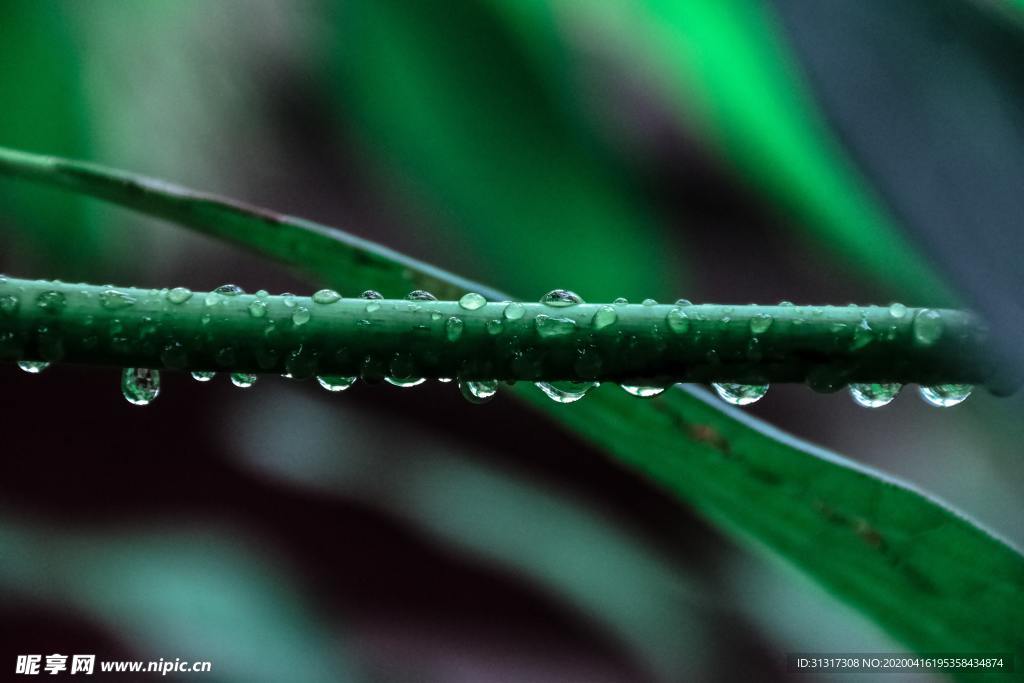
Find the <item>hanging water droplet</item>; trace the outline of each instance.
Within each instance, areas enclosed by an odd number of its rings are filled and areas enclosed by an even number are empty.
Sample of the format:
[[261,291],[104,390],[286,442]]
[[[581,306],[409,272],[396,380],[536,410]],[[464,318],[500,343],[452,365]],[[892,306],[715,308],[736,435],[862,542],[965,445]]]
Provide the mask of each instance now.
[[667,387],[663,386],[653,386],[631,385],[623,384],[620,385],[622,389],[631,395],[642,398],[649,398],[659,395],[665,391]]
[[169,290],[165,295],[167,300],[171,303],[177,305],[183,304],[193,296],[193,292],[189,289],[184,287],[176,287]]
[[203,383],[208,382],[214,378],[217,372],[211,371],[194,371],[190,373],[192,378],[196,381]]
[[321,387],[330,392],[340,392],[346,390],[355,383],[357,378],[354,376],[328,375],[319,375],[317,380]]
[[714,389],[723,400],[730,404],[740,406],[752,404],[765,396],[769,387],[767,384],[761,385],[753,385],[730,383],[713,383]]
[[115,310],[125,308],[134,304],[136,300],[133,296],[115,289],[107,289],[100,293],[99,298],[103,307],[111,310]]
[[337,291],[330,289],[321,289],[313,294],[312,299],[314,303],[326,305],[339,301],[342,297]]
[[267,310],[267,303],[259,299],[255,299],[249,303],[248,310],[250,315],[255,318],[262,318],[266,316]]
[[954,406],[964,401],[973,392],[973,386],[968,384],[941,384],[943,385],[921,386],[919,390],[921,397],[929,404],[940,407],[949,407]]
[[451,316],[446,323],[446,335],[449,341],[455,342],[461,337],[464,327],[464,323],[459,317]]
[[492,399],[497,392],[498,388],[498,380],[462,381],[460,380],[458,384],[460,391],[466,400],[475,404],[482,404],[487,402]]
[[852,399],[859,405],[870,408],[877,408],[889,404],[897,395],[903,386],[898,383],[868,384],[862,383],[849,384],[849,389]]
[[17,296],[12,294],[0,296],[0,313],[2,313],[6,316],[11,316],[17,311],[20,302]]
[[770,314],[760,313],[755,315],[750,319],[749,326],[752,334],[762,334],[770,328],[773,322],[773,318]]
[[606,305],[598,308],[593,317],[592,322],[594,330],[600,330],[610,326],[616,323],[618,319],[618,314],[612,306]]
[[480,294],[473,292],[468,292],[459,299],[459,306],[470,311],[478,310],[486,304],[486,299]]
[[503,329],[503,322],[499,319],[491,319],[485,322],[485,328],[490,335],[497,335],[501,333]]
[[572,403],[581,399],[592,389],[599,384],[596,382],[583,382],[560,381],[556,382],[539,382],[534,385],[555,402],[565,404]]
[[311,317],[310,310],[303,306],[298,306],[295,310],[292,316],[292,321],[295,326],[299,326],[303,325],[309,321]]
[[417,386],[424,383],[426,379],[422,377],[397,377],[389,375],[383,379],[388,383],[394,386],[402,388],[407,388]]
[[233,385],[239,388],[248,388],[254,385],[258,379],[256,374],[250,373],[230,373],[230,380]]
[[50,362],[42,361],[22,360],[17,363],[18,367],[25,372],[31,374],[39,374],[50,366]]
[[943,329],[943,323],[941,315],[938,311],[927,309],[923,309],[918,312],[913,321],[912,326],[914,338],[918,344],[929,346],[935,343],[941,337]]
[[540,299],[540,303],[554,307],[567,307],[579,304],[584,303],[583,299],[575,293],[569,290],[560,289],[556,289],[547,293]]
[[522,303],[516,302],[511,302],[503,309],[503,317],[510,321],[518,320],[522,318],[526,312],[526,308]]
[[543,338],[549,338],[567,335],[572,333],[576,327],[575,321],[569,318],[555,318],[542,314],[538,314],[534,320],[534,324],[539,335]]
[[147,405],[158,397],[160,389],[160,375],[159,370],[143,368],[125,368],[122,373],[121,387],[123,395],[130,404],[143,406]]
[[684,334],[689,330],[690,324],[689,317],[686,312],[679,307],[675,307],[670,310],[666,316],[666,324],[673,333],[678,334]]
[[393,355],[389,367],[389,373],[384,377],[385,381],[397,387],[406,388],[416,386],[425,382],[425,378],[416,375],[416,369],[415,362],[410,354],[398,352]]
[[37,297],[36,302],[37,306],[46,312],[52,314],[57,314],[61,312],[65,306],[66,302],[66,296],[60,291],[53,290],[43,292]]
[[421,301],[437,301],[436,297],[432,294],[423,290],[414,290],[406,296],[406,300]]
[[897,319],[901,319],[906,315],[907,311],[907,307],[902,303],[894,302],[889,306],[888,310],[891,317]]

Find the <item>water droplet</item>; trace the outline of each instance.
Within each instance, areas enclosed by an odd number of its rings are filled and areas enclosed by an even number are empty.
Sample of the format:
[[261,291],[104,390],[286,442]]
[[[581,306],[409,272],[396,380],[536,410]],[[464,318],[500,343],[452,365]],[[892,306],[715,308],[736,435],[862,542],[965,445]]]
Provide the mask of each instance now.
[[749,326],[752,334],[761,334],[767,331],[771,326],[773,322],[773,318],[770,314],[760,313],[755,315],[750,319]]
[[407,295],[405,299],[416,301],[435,301],[437,300],[435,296],[428,292],[423,290],[414,290]]
[[680,298],[674,303],[678,306],[684,307],[693,305],[690,300],[684,298]]
[[943,323],[941,315],[938,311],[927,309],[923,309],[918,312],[913,321],[912,325],[914,338],[918,344],[929,346],[935,343],[941,337],[943,329]]
[[266,316],[267,310],[267,303],[261,300],[257,299],[250,302],[248,309],[250,315],[255,318],[262,318]]
[[346,390],[355,383],[357,378],[354,376],[328,375],[319,375],[317,380],[321,387],[330,392],[340,392]]
[[778,303],[779,308],[780,307],[794,307],[795,304],[791,301],[785,300],[783,300]]
[[230,373],[230,380],[233,385],[239,388],[248,388],[254,385],[258,379],[256,374],[248,373]]
[[439,377],[438,376],[437,381],[441,383],[449,383],[453,381],[451,377]]
[[160,375],[159,370],[143,368],[125,368],[122,373],[121,387],[123,395],[130,404],[143,406],[147,405],[158,397],[160,389]]
[[642,305],[647,306],[653,306],[657,305],[657,301],[655,299],[651,298],[647,298],[642,301]]
[[195,381],[204,383],[208,382],[214,378],[217,372],[211,371],[191,371],[191,376]]
[[919,390],[921,397],[929,404],[940,407],[949,407],[954,406],[964,401],[970,395],[973,390],[973,386],[966,384],[941,384],[943,385],[921,386]]
[[470,292],[462,296],[459,300],[459,306],[470,311],[478,310],[486,304],[486,299],[478,293]]
[[381,305],[378,301],[374,300],[367,303],[365,307],[365,313],[373,313],[381,309]]
[[857,350],[862,348],[874,341],[875,335],[866,318],[862,318],[855,328],[853,336],[850,345],[850,350]]
[[230,297],[244,294],[244,290],[239,286],[232,284],[226,284],[220,286],[213,290],[215,293]]
[[555,318],[542,314],[538,314],[534,320],[535,327],[539,335],[543,338],[548,338],[562,336],[572,333],[576,327],[575,321],[569,318]]
[[384,378],[386,382],[400,388],[407,388],[417,386],[424,383],[426,380],[422,377],[396,377],[389,375]]
[[498,380],[464,381],[460,380],[458,385],[461,392],[468,402],[478,404],[482,404],[487,402],[492,399],[497,392],[498,388]]
[[679,307],[675,307],[670,310],[666,316],[666,323],[670,330],[677,334],[684,334],[689,330],[690,324],[688,314]]
[[628,301],[629,300],[624,297],[616,297],[612,302],[613,304],[618,305],[625,305],[629,303]]
[[605,305],[598,308],[593,317],[592,322],[594,330],[600,330],[610,326],[616,323],[618,319],[618,315],[616,311],[612,306]]
[[296,304],[295,295],[288,292],[286,292],[281,295],[283,304],[288,308],[294,308]]
[[503,312],[503,317],[508,320],[512,321],[522,319],[526,311],[526,307],[522,303],[516,302],[510,302],[505,308]]
[[503,322],[499,319],[491,319],[485,322],[485,327],[488,333],[492,335],[497,335],[501,333],[503,329]]
[[565,404],[572,403],[584,397],[586,393],[598,385],[598,382],[583,382],[560,381],[556,382],[539,382],[534,385],[555,402]]
[[184,287],[176,287],[169,290],[166,294],[166,299],[171,303],[177,305],[183,304],[193,296],[193,292],[189,289]]
[[902,387],[900,383],[868,384],[859,384],[855,383],[849,385],[849,389],[851,396],[856,403],[862,406],[870,408],[876,408],[884,406],[890,403],[897,395]]
[[42,292],[37,298],[36,303],[38,307],[51,314],[57,314],[61,312],[65,306],[66,302],[66,297],[62,292],[54,290]]
[[292,316],[292,321],[295,326],[299,326],[303,325],[309,321],[311,317],[310,310],[303,306],[299,306],[294,312]]
[[99,297],[103,307],[112,310],[122,309],[132,305],[136,302],[135,298],[128,294],[114,289],[107,289],[100,293]]
[[366,290],[359,295],[360,298],[372,300],[379,300],[384,298],[382,294],[375,290]]
[[323,305],[334,303],[338,301],[342,298],[338,292],[331,289],[321,289],[314,293],[312,297],[313,302],[319,304],[325,304]]
[[394,354],[389,365],[389,373],[384,377],[385,381],[397,387],[406,388],[416,386],[425,382],[425,378],[416,375],[416,369],[415,364],[411,355],[399,352]]
[[17,311],[20,302],[16,295],[8,295],[0,296],[0,313],[2,313],[6,316],[11,316]]
[[889,313],[892,318],[899,319],[903,318],[907,312],[907,308],[903,303],[893,302],[889,307]]
[[17,366],[22,370],[30,374],[39,374],[50,366],[50,362],[40,361],[22,360],[17,363]]
[[630,385],[623,384],[620,385],[622,389],[631,395],[642,398],[649,398],[659,395],[665,391],[667,387],[663,386],[652,386]]
[[752,404],[765,396],[769,387],[767,384],[763,385],[753,385],[729,383],[714,383],[712,386],[721,398],[728,403],[739,406]]
[[560,289],[556,289],[547,293],[540,299],[540,303],[554,307],[566,307],[584,303],[583,299],[575,293],[569,290]]
[[446,323],[446,333],[448,340],[453,342],[458,340],[461,336],[464,328],[464,323],[459,317],[451,316]]

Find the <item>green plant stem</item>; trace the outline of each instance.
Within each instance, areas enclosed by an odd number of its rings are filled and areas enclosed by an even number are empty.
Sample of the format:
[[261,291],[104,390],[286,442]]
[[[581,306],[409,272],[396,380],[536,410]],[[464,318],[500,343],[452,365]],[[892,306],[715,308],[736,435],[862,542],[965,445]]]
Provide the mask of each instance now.
[[[673,382],[806,383],[819,390],[835,390],[850,382],[985,383],[994,373],[979,322],[970,314],[952,310],[905,309],[898,317],[887,307],[582,304],[560,307],[537,303],[490,302],[472,311],[453,301],[344,298],[326,304],[309,297],[196,292],[179,304],[167,290],[150,290],[5,278],[0,284],[0,360],[38,360],[154,368],[360,376],[371,380],[385,377],[458,377],[469,380],[610,381],[628,384],[665,384]],[[522,316],[508,319],[516,308]]]

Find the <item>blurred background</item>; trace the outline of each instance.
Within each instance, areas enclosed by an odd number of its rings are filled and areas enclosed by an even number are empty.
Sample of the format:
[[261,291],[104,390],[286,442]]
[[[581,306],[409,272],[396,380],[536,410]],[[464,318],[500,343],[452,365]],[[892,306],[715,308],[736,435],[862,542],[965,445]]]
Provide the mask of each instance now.
[[[988,314],[1010,362],[1019,361],[1021,218],[1024,214],[1024,7],[1016,0],[456,0],[150,0],[146,2],[5,0],[0,6],[0,145],[124,168],[331,224],[527,299],[563,286],[594,302],[615,298],[701,301],[969,305]],[[96,653],[99,659],[210,659],[213,673],[181,678],[223,681],[571,681],[786,680],[784,653],[794,651],[901,651],[901,645],[791,569],[727,537],[657,490],[505,396],[483,408],[467,405],[450,385],[428,383],[413,390],[360,386],[332,396],[312,384],[267,377],[249,392],[168,373],[160,400],[145,410],[126,403],[109,369],[56,366],[37,378],[0,366],[5,455],[0,461],[0,613],[4,668],[20,653]],[[907,480],[949,502],[1018,545],[1024,544],[1021,398],[997,399],[984,392],[941,414],[907,392],[884,410],[859,409],[846,394],[778,386],[750,411],[791,432]],[[251,290],[311,292],[318,287],[260,258],[125,211],[4,180],[0,184],[0,271],[18,276],[207,290],[229,281]]]

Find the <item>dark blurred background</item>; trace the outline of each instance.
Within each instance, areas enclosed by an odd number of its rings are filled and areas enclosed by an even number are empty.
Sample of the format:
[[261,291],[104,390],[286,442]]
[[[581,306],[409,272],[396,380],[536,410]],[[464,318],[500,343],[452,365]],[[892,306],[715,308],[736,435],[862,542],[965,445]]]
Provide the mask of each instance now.
[[[707,0],[517,0],[65,1],[4,0],[0,5],[0,145],[124,168],[331,224],[528,299],[564,286],[593,301],[616,298],[729,302],[888,303],[973,306],[988,314],[1012,364],[1021,327],[1018,226],[1024,203],[1022,91],[1024,10],[1013,0]],[[20,653],[96,653],[99,659],[211,659],[214,672],[184,678],[223,681],[577,681],[786,680],[783,653],[794,651],[900,651],[901,645],[788,567],[728,538],[651,486],[505,396],[483,408],[467,405],[450,385],[431,383],[410,390],[360,386],[333,396],[313,384],[266,377],[248,391],[168,373],[160,400],[144,410],[126,403],[109,369],[56,366],[37,378],[0,366],[3,457],[0,461],[0,618],[4,668]],[[940,413],[907,391],[884,410],[861,409],[843,392],[827,395],[777,386],[750,411],[784,429],[910,481],[951,503],[1018,545],[1024,542],[1021,400],[978,393],[963,405]],[[205,289],[224,284],[308,293],[317,287],[260,258],[122,210],[5,180],[0,183],[0,271],[19,276]]]

